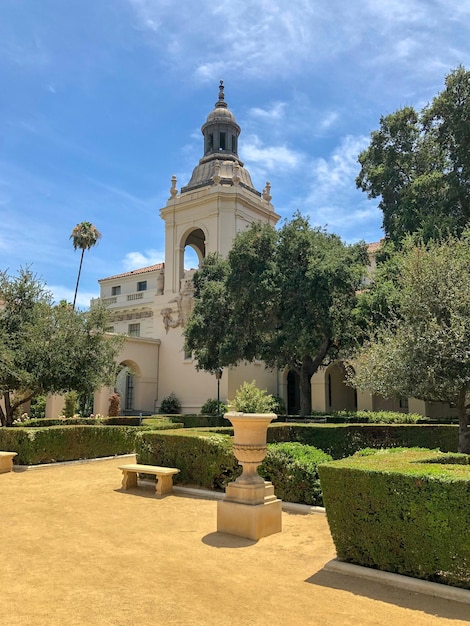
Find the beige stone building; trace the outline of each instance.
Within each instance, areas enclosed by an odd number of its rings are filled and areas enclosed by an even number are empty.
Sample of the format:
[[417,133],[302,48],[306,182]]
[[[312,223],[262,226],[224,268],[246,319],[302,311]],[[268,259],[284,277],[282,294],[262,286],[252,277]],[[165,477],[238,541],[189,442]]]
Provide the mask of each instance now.
[[[221,81],[218,100],[202,127],[203,155],[186,184],[178,190],[176,176],[172,178],[168,201],[160,211],[165,230],[165,263],[100,279],[100,299],[108,306],[112,320],[112,332],[127,335],[120,359],[121,370],[118,376],[117,388],[121,395],[123,412],[152,413],[158,411],[161,401],[173,392],[181,402],[183,413],[197,412],[208,398],[216,398],[219,384],[221,400],[233,397],[236,389],[245,380],[256,380],[258,385],[277,395],[285,395],[285,381],[280,373],[266,370],[263,364],[259,363],[224,369],[220,383],[213,375],[197,371],[191,355],[184,353],[184,326],[191,312],[193,296],[192,279],[195,269],[185,264],[185,253],[191,248],[200,263],[208,253],[217,252],[226,257],[237,233],[256,221],[275,225],[279,219],[272,206],[269,181],[261,193],[254,188],[250,175],[238,155],[240,128],[225,101],[223,84]],[[105,389],[95,395],[94,412],[107,414],[110,390]]]
[[[192,279],[195,269],[185,264],[185,253],[191,248],[199,264],[209,252],[219,252],[223,257],[227,255],[237,234],[256,221],[276,225],[279,219],[271,202],[271,193],[269,181],[261,193],[254,188],[250,175],[238,155],[240,128],[225,101],[224,88],[221,81],[218,100],[201,128],[203,137],[203,154],[186,185],[178,189],[176,177],[172,177],[168,201],[160,211],[165,230],[165,262],[100,279],[100,298],[110,309],[112,320],[111,332],[127,335],[119,358],[120,370],[116,386],[121,396],[121,410],[125,413],[157,413],[162,400],[172,392],[179,398],[184,413],[198,412],[207,399],[217,397],[218,387],[222,401],[232,397],[242,381],[255,380],[259,386],[284,399],[288,412],[293,415],[299,411],[299,382],[295,372],[267,370],[261,362],[225,369],[219,383],[213,375],[197,371],[191,355],[184,352],[184,326],[191,312],[193,296]],[[337,362],[322,368],[312,377],[312,410],[326,412],[346,409],[395,410],[444,415],[446,409],[441,405],[414,400],[389,400],[356,391],[344,383],[344,369],[342,363]],[[107,414],[112,389],[103,389],[94,395],[94,413]],[[62,399],[55,397],[48,401],[47,416],[56,417],[62,409]],[[370,268],[375,267],[375,255],[381,243],[369,244]]]

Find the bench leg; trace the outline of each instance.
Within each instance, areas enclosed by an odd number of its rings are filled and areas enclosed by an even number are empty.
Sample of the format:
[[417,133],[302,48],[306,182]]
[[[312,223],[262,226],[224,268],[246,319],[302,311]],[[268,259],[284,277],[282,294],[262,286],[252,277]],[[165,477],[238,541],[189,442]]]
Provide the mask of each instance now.
[[128,472],[127,470],[123,470],[122,487],[125,490],[135,487],[137,487],[137,473],[133,472]]
[[6,456],[0,458],[0,473],[4,473],[11,472],[13,468],[13,464],[12,459],[14,457],[6,457]]
[[164,495],[172,492],[173,488],[173,475],[162,475],[157,477],[156,490],[157,495]]

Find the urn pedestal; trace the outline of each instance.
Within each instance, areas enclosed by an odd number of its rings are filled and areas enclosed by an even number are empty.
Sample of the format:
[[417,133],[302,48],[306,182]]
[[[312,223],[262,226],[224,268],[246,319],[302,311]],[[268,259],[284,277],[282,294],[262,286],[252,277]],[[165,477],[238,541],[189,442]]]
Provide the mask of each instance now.
[[266,456],[267,448],[267,426],[277,416],[271,413],[266,414],[228,413],[224,416],[234,425],[234,453],[239,463],[244,468],[241,476],[235,481],[227,485],[224,501],[218,501],[217,512],[217,531],[223,532],[255,540],[282,531],[282,501],[275,496],[273,484],[266,481],[257,473],[257,468]]

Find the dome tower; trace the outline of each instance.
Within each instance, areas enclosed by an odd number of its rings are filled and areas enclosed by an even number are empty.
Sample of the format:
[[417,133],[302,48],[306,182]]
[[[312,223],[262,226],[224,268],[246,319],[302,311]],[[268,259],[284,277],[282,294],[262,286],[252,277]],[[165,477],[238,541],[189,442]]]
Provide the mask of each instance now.
[[170,197],[160,214],[165,223],[165,293],[176,293],[180,291],[184,273],[184,249],[189,245],[196,253],[200,263],[208,252],[217,252],[223,256],[227,255],[237,233],[256,221],[275,225],[279,218],[272,207],[269,181],[261,193],[254,188],[250,175],[238,155],[238,141],[241,130],[225,101],[224,84],[220,80],[218,100],[201,128],[204,139],[204,154],[194,169],[190,180],[178,193],[176,176],[172,177]]

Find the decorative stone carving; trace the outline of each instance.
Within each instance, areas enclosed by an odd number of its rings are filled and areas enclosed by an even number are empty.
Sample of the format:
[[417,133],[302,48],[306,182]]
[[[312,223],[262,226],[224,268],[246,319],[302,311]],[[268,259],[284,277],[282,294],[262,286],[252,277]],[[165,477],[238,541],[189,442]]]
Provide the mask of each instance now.
[[236,186],[238,186],[241,179],[240,178],[240,167],[238,163],[239,162],[235,162],[233,166],[233,184]]
[[176,187],[177,181],[177,179],[175,175],[173,175],[171,179],[171,188],[170,190],[171,198],[175,198],[178,193],[178,191]]
[[169,304],[176,304],[177,310],[175,311],[170,307],[165,307],[161,312],[166,333],[168,333],[170,328],[175,328],[179,326],[185,326],[192,311],[193,303],[194,289],[192,281],[190,277],[184,277],[181,282],[181,290],[173,299],[169,301]]
[[213,182],[217,185],[219,184],[221,179],[220,172],[220,168],[221,168],[219,160],[215,160],[214,170],[214,174],[212,178]]
[[163,322],[165,329],[166,333],[168,333],[169,329],[178,327],[182,321],[179,317],[172,317],[174,313],[175,313],[171,307],[166,307],[161,310],[161,314],[163,318]]
[[262,193],[262,197],[266,202],[270,203],[271,199],[272,199],[271,190],[271,185],[269,181],[267,181],[266,184],[265,188],[264,188]]

